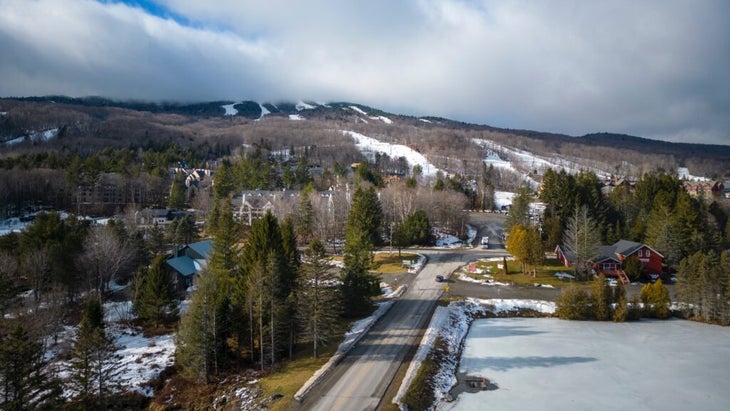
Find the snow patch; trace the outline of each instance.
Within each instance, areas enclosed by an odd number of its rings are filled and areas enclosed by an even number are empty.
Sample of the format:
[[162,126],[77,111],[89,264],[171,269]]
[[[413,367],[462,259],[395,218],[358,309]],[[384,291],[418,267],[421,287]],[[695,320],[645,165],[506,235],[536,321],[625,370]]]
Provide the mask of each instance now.
[[469,329],[472,319],[478,314],[483,314],[487,311],[491,311],[496,314],[522,309],[531,309],[544,314],[552,314],[555,310],[555,303],[535,300],[467,299],[466,301],[454,302],[445,307],[437,307],[416,353],[408,368],[393,402],[403,408],[403,404],[400,402],[414,378],[420,366],[432,350],[437,337],[442,340],[448,354],[444,357],[434,378],[435,388],[434,394],[438,403],[442,400],[456,383],[456,375],[459,359],[460,349]]
[[265,106],[260,103],[258,103],[259,106],[261,111],[260,118],[259,116],[258,120],[262,119],[265,115],[271,114],[271,113]]
[[358,113],[364,116],[368,116],[368,114],[364,111],[358,107],[353,105],[352,105],[348,107]]
[[495,191],[494,194],[495,208],[499,209],[504,206],[510,206],[512,203],[516,193],[510,192],[499,191]]
[[300,100],[300,101],[296,103],[295,107],[297,111],[300,111],[308,109],[314,109],[317,107],[316,106],[306,103],[305,102]]
[[224,105],[220,106],[225,110],[224,116],[234,116],[238,114],[238,110],[234,108],[235,105],[241,103],[231,103],[233,104]]
[[384,116],[378,116],[376,117],[385,123],[388,124],[392,124],[393,122],[392,120]]
[[415,165],[419,165],[423,171],[423,176],[428,177],[433,177],[440,171],[446,175],[442,170],[440,170],[432,164],[420,153],[404,145],[394,144],[383,142],[373,138],[351,131],[342,131],[343,134],[351,137],[355,140],[358,150],[367,156],[374,156],[375,153],[387,154],[390,158],[395,159],[400,157],[404,157],[411,168]]
[[290,114],[289,117],[290,120],[298,121],[305,120],[305,118],[298,114]]
[[5,145],[10,146],[28,141],[31,142],[46,142],[56,137],[58,134],[59,128],[55,128],[47,130],[40,132],[31,132],[27,135],[16,138],[5,142]]

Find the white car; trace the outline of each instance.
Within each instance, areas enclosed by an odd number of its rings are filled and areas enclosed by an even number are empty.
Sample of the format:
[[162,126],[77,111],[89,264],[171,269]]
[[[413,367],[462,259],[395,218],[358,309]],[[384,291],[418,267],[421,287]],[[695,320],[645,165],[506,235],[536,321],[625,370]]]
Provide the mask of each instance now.
[[483,247],[484,248],[488,248],[489,242],[489,237],[487,236],[483,236],[481,239],[481,244]]

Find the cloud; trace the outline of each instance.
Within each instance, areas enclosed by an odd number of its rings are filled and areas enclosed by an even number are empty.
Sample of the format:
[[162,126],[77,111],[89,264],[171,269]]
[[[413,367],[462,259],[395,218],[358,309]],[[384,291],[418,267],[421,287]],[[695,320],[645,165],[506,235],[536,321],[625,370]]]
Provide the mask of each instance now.
[[620,132],[661,139],[730,144],[730,45],[730,29],[726,23],[730,6],[722,1],[691,2],[679,0],[588,2],[560,0],[548,2],[532,1],[430,0],[347,2],[332,0],[284,1],[219,0],[211,3],[191,0],[106,1],[0,0],[0,95],[99,95],[121,98],[200,100],[221,99],[355,101],[398,113],[439,116],[509,128],[526,128],[579,135],[599,131]]

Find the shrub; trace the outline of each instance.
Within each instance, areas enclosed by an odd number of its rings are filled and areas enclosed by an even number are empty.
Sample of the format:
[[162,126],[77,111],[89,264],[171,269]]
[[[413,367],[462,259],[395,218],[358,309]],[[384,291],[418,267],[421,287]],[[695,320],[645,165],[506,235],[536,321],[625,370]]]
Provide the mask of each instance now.
[[584,289],[572,286],[569,286],[563,290],[556,302],[556,314],[560,319],[573,320],[588,320],[593,318],[593,310],[589,293]]
[[612,309],[611,304],[613,300],[613,293],[610,286],[606,282],[605,276],[601,274],[600,276],[595,279],[591,285],[591,303],[593,310],[593,315],[596,320],[605,321],[612,319]]
[[623,269],[631,281],[638,281],[641,277],[643,270],[641,262],[635,255],[632,255],[623,262]]

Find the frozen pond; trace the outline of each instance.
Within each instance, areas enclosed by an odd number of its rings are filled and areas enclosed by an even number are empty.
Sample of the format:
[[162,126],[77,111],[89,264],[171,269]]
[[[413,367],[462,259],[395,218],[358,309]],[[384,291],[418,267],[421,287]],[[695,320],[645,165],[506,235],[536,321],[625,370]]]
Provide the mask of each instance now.
[[656,321],[645,320],[634,323],[586,322],[533,318],[500,318],[474,321],[467,337],[460,365],[460,373],[480,374],[499,386],[496,390],[459,394],[454,403],[442,403],[440,409],[461,410],[687,410],[697,411],[726,409],[730,403],[730,328],[714,326],[680,320]]

